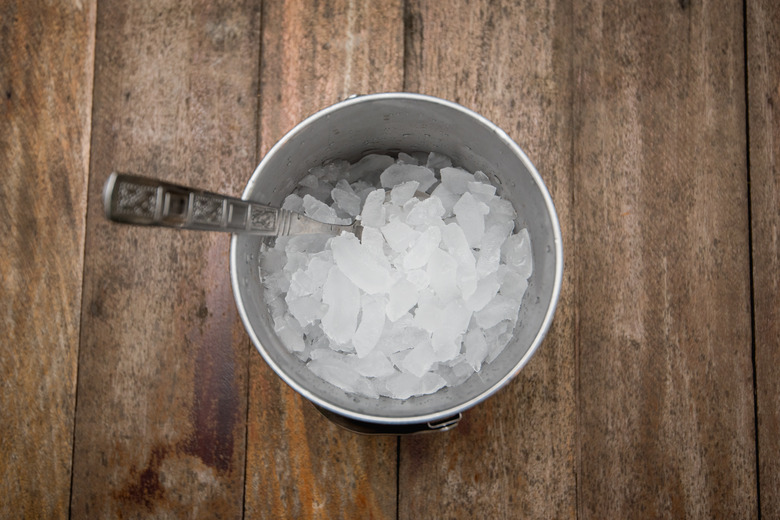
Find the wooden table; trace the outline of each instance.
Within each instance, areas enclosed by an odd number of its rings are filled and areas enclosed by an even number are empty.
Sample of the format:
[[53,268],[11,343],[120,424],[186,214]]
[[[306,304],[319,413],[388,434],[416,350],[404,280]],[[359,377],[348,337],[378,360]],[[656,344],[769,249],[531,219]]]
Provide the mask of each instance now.
[[[0,311],[0,517],[5,518],[679,518],[780,518],[780,378],[773,374],[780,359],[780,3],[773,0],[559,1],[447,1],[75,0],[5,0],[0,8],[0,137],[2,224]],[[553,327],[537,355],[508,387],[469,412],[453,432],[413,437],[356,436],[331,424],[265,366],[240,324],[229,283],[228,236],[113,226],[102,217],[101,188],[111,170],[131,171],[238,195],[262,155],[297,121],[351,94],[403,90],[445,97],[480,112],[506,130],[531,157],[548,185],[561,218],[566,262],[564,285]]]

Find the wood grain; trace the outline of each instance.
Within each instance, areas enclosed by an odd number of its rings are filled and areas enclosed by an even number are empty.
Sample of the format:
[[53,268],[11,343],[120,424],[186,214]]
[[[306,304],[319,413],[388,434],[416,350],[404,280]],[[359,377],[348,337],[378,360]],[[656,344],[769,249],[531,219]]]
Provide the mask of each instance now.
[[407,2],[406,89],[454,100],[481,113],[503,128],[528,154],[549,187],[563,227],[566,273],[555,321],[538,353],[509,386],[465,414],[458,428],[446,434],[401,439],[399,479],[399,518],[573,518],[576,514],[576,425],[573,275],[577,259],[571,254],[573,242],[571,211],[571,95],[568,87],[570,80],[570,9],[558,1],[542,5],[532,2],[473,2],[465,9],[457,2],[411,2]]
[[579,512],[580,518],[755,518],[757,514],[751,351],[742,11],[738,2],[621,3],[580,1],[575,8],[574,184],[576,233],[580,435]]
[[0,21],[0,161],[4,168],[0,185],[0,233],[3,237],[0,255],[0,408],[0,518],[67,518],[69,503],[80,317],[91,111],[95,23],[95,1],[47,3],[25,0],[4,2]]
[[[358,436],[335,427],[277,377],[265,364],[258,353],[251,354],[246,491],[246,515],[252,518],[396,518],[396,439]],[[261,87],[260,154],[264,153],[293,126],[315,111],[353,94],[402,89],[403,28],[401,3],[397,0],[382,3],[328,0],[313,4],[301,1],[269,2],[264,3]]]
[[104,0],[98,9],[92,151],[85,261],[84,297],[76,429],[72,513],[76,518],[233,518],[242,516],[245,455],[248,340],[238,319],[229,279],[229,239],[228,235],[132,227],[109,223],[104,219],[100,192],[109,173],[114,170],[137,173],[230,194],[239,194],[255,165],[258,60],[261,10],[251,1],[154,1],[128,2]]
[[780,415],[780,381],[775,368],[780,364],[780,212],[780,172],[778,161],[780,154],[780,33],[780,7],[776,1],[747,2],[747,55],[750,186],[753,266],[753,291],[755,360],[760,497],[762,518],[780,518]]

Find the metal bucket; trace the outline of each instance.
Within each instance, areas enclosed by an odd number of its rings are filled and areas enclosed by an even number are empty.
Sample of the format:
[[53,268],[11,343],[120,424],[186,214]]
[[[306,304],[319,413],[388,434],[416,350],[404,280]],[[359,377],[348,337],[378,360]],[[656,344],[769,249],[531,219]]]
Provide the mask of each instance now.
[[406,93],[388,93],[353,97],[312,115],[289,132],[264,157],[247,184],[242,198],[278,206],[311,168],[337,158],[355,162],[368,153],[434,151],[450,156],[454,163],[471,171],[481,170],[489,176],[503,197],[511,201],[518,215],[515,229],[527,228],[532,243],[533,269],[513,338],[502,353],[465,382],[455,387],[446,387],[433,394],[404,400],[359,397],[345,392],[319,378],[289,352],[274,332],[272,320],[263,297],[264,289],[257,263],[262,238],[235,234],[231,243],[231,278],[239,313],[253,343],[268,364],[283,380],[337,423],[362,433],[400,433],[449,428],[455,425],[462,412],[492,395],[511,380],[529,360],[541,343],[552,321],[562,282],[563,256],[559,222],[550,196],[538,172],[522,150],[498,127],[483,117],[457,104],[429,96]]

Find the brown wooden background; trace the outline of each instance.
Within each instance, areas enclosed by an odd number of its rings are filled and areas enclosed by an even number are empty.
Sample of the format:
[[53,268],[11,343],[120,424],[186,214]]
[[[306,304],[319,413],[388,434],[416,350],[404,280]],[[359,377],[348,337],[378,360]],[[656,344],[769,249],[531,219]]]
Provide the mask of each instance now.
[[[0,4],[0,506],[1,518],[731,518],[780,518],[780,281],[780,4],[772,0],[538,1],[304,0],[3,0]],[[132,171],[237,195],[269,146],[304,117],[351,94],[403,90],[438,95],[477,110],[500,125],[527,151],[549,186],[561,218],[567,270],[555,323],[539,353],[509,387],[468,413],[452,433],[403,438],[357,436],[334,427],[274,375],[251,346],[237,316],[228,278],[228,236],[113,226],[102,218],[100,192],[110,170]]]

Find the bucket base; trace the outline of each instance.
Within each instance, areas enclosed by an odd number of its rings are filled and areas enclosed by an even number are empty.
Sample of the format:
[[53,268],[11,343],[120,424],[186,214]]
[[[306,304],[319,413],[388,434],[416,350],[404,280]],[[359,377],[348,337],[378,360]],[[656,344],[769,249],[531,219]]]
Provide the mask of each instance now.
[[322,415],[335,424],[345,429],[355,433],[367,435],[404,435],[424,433],[442,432],[451,430],[456,427],[462,416],[461,412],[455,415],[435,422],[404,424],[382,424],[360,421],[342,416],[316,405],[313,405]]

